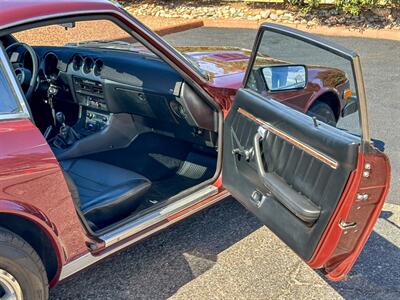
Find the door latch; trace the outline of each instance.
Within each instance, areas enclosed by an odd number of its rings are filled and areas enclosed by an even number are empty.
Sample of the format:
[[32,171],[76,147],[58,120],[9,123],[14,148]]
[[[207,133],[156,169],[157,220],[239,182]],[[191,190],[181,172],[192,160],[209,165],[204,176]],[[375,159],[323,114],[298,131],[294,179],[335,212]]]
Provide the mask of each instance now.
[[257,207],[261,207],[266,198],[266,196],[264,194],[257,190],[256,190],[252,193],[251,198],[252,201]]
[[342,219],[339,223],[339,227],[343,230],[351,229],[356,227],[357,225],[357,223],[355,222],[346,222],[343,220]]

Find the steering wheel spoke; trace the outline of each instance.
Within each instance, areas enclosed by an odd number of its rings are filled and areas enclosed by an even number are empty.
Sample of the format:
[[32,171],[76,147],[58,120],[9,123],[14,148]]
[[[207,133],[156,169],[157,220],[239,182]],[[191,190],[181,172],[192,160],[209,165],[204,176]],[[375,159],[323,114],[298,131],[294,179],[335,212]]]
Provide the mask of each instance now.
[[[38,58],[35,51],[32,47],[27,44],[18,42],[8,46],[6,49],[6,53],[10,59],[13,59],[14,53],[18,52],[18,55],[15,62],[12,62],[12,65],[16,74],[18,82],[19,82],[25,94],[26,99],[30,102],[34,91],[36,89],[39,69],[39,65]],[[24,62],[26,53],[29,53],[32,61],[32,65],[29,69]]]

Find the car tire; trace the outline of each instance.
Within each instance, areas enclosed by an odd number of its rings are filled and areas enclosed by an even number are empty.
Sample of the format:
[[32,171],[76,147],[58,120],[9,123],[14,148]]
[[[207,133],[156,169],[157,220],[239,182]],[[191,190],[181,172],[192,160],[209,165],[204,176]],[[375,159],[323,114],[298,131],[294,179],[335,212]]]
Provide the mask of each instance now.
[[307,116],[308,115],[312,117],[316,117],[319,120],[332,126],[336,127],[337,121],[334,113],[331,107],[326,103],[319,101],[315,101],[311,106],[307,112]]
[[[14,293],[15,297],[10,299],[39,300],[48,300],[48,281],[46,271],[40,258],[33,248],[25,241],[20,237],[7,229],[0,227],[0,299],[5,295],[10,295]],[[19,297],[21,294],[22,298]]]

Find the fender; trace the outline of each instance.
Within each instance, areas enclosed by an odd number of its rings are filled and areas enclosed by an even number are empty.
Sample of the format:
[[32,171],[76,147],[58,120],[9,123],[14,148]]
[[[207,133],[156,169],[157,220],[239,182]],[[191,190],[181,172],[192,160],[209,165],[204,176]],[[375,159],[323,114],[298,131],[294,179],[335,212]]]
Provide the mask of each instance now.
[[306,107],[305,112],[307,112],[315,101],[322,96],[323,96],[328,93],[332,93],[335,94],[339,102],[340,108],[340,112],[342,108],[342,104],[341,97],[338,90],[334,88],[322,88],[312,95],[307,103]]
[[20,217],[36,224],[47,236],[51,242],[54,251],[55,251],[57,259],[57,271],[54,277],[49,284],[52,288],[58,281],[61,271],[62,267],[66,262],[66,258],[64,248],[60,242],[56,226],[52,223],[46,215],[37,208],[33,206],[28,204],[10,200],[0,199],[0,214],[11,214]]

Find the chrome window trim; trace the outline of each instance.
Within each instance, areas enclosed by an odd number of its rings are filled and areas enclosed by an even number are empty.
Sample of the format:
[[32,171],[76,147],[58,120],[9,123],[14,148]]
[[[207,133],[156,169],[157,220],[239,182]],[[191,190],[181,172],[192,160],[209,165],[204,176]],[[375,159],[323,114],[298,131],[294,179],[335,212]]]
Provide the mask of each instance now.
[[337,169],[339,165],[336,160],[321,152],[306,144],[299,140],[295,137],[290,135],[267,122],[263,120],[256,117],[242,108],[238,108],[238,113],[249,119],[269,132],[270,132],[290,143],[292,145],[304,151],[313,157],[319,160],[323,163],[334,169]]
[[357,54],[352,60],[354,76],[355,77],[356,87],[357,92],[359,101],[359,113],[361,129],[362,141],[370,143],[371,139],[369,127],[368,113],[367,106],[366,95],[364,82],[361,65],[360,58]]
[[[346,48],[333,42],[328,41],[312,34],[282,25],[270,23],[263,23],[259,30],[254,44],[250,62],[243,81],[242,87],[246,87],[248,81],[252,70],[263,35],[265,31],[273,32],[295,38],[304,42],[323,49],[350,61],[353,71],[354,78],[356,83],[355,87],[358,95],[359,105],[359,115],[361,134],[361,141],[362,145],[369,144],[371,143],[370,131],[368,121],[368,115],[366,97],[364,81],[361,68],[360,58],[358,54],[352,50]],[[368,148],[362,147],[363,151],[364,151]]]
[[23,112],[19,112],[21,113],[10,113],[0,114],[0,121],[5,120],[23,119],[26,119],[30,117],[29,115]]
[[15,97],[15,100],[20,109],[20,112],[4,113],[0,113],[0,120],[8,120],[26,118],[30,118],[30,114],[27,105],[25,101],[25,97],[20,87],[20,86],[15,77],[15,74],[6,55],[4,47],[1,44],[0,49],[0,71],[4,70],[5,72],[4,74],[6,78],[11,85],[10,87],[12,92]]
[[[171,206],[160,209],[159,214],[153,214],[152,217],[143,216],[142,223],[136,224],[138,229],[140,225],[140,230],[137,235],[125,243],[117,246],[108,251],[98,255],[94,255],[88,253],[66,264],[62,268],[59,280],[63,280],[74,274],[99,261],[153,234],[196,213],[224,199],[230,195],[230,192],[225,192],[211,201],[205,203],[190,210],[186,209],[211,196],[211,194],[217,195],[218,189],[214,186],[208,186],[197,192],[184,198],[180,202],[175,203],[175,207]],[[175,218],[168,220],[168,218],[181,212],[183,213]],[[111,237],[110,238],[117,242],[118,240],[118,235]],[[157,222],[154,222],[153,218],[157,218]],[[162,218],[158,218],[157,216],[162,215]],[[156,224],[161,224],[157,226],[153,226]],[[165,220],[167,222],[160,223]],[[160,212],[164,210],[163,214]],[[116,229],[117,234],[124,234],[122,233],[117,233]],[[141,235],[140,232],[144,232]]]

